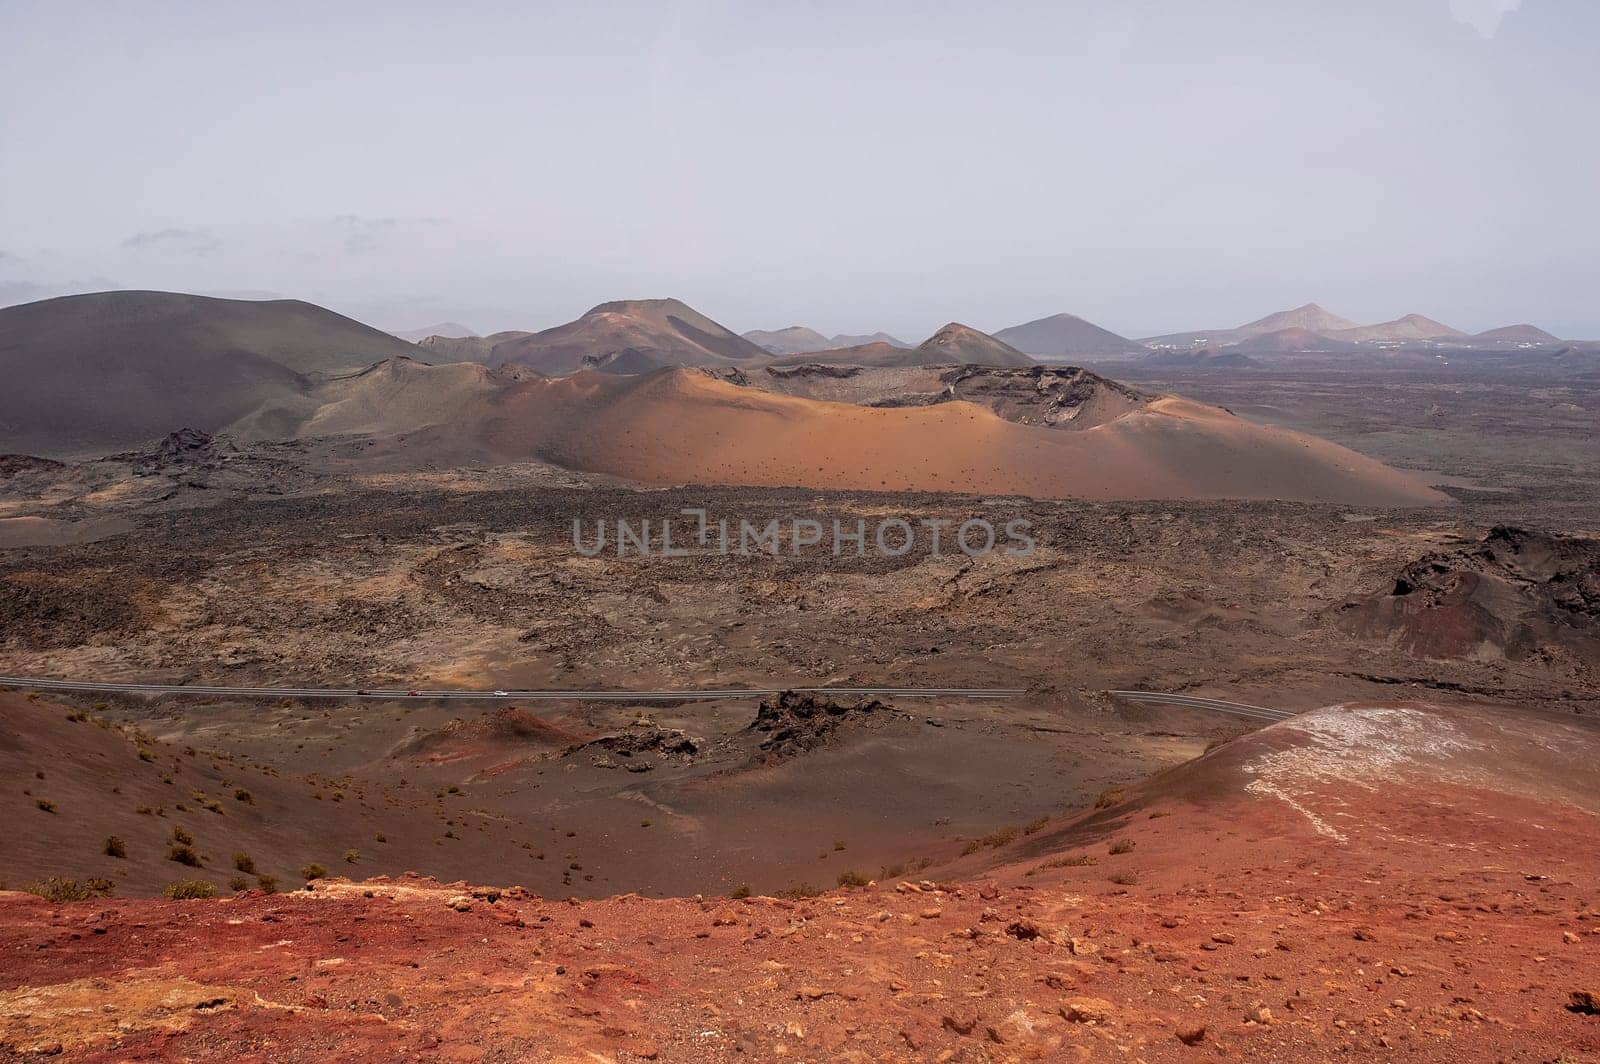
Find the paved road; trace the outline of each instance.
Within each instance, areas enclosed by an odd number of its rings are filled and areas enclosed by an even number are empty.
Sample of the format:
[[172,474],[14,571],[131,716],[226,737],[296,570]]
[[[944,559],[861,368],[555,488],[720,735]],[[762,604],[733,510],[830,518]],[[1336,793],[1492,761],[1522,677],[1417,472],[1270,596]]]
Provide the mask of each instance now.
[[1279,721],[1288,719],[1296,714],[1287,711],[1183,694],[1154,692],[1113,690],[1108,692],[1111,696],[1134,702],[1160,704],[1215,711],[1248,718],[1269,721]]
[[178,695],[268,699],[287,698],[358,700],[430,699],[496,701],[578,700],[620,702],[655,701],[685,701],[772,697],[786,690],[823,695],[916,698],[933,697],[987,699],[1012,698],[1026,693],[1023,689],[981,688],[806,687],[761,689],[743,688],[637,691],[609,690],[446,690],[355,688],[239,687],[117,683],[0,676],[0,688],[153,695]]

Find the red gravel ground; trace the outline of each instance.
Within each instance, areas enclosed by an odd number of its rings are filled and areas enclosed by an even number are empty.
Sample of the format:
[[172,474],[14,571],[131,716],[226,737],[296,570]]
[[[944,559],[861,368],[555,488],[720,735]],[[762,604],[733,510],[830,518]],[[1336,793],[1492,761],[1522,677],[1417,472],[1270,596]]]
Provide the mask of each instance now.
[[1328,708],[1238,739],[1075,821],[1049,824],[936,869],[939,881],[886,883],[804,899],[647,899],[628,895],[580,904],[428,880],[317,882],[311,890],[204,901],[108,900],[56,905],[29,894],[0,893],[0,1059],[106,1060],[836,1061],[1227,1060],[1587,1061],[1600,1057],[1600,731],[1573,719],[1410,704]]

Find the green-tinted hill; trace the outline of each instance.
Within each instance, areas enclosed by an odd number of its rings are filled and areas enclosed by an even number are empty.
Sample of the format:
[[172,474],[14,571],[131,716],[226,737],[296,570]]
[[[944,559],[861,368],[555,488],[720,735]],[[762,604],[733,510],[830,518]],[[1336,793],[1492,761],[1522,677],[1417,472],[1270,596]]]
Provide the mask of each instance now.
[[397,355],[416,354],[416,346],[323,308],[296,300],[246,301],[147,291],[126,291],[67,296],[0,310],[0,451],[46,454],[97,454],[147,441],[186,426],[214,432],[270,400],[303,393],[310,377],[365,366]]

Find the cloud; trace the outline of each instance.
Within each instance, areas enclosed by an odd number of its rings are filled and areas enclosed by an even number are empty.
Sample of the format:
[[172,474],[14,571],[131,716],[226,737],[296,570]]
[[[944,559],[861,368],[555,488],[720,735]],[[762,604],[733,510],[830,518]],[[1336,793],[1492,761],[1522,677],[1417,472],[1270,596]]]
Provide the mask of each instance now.
[[353,214],[341,214],[332,219],[335,226],[344,233],[343,242],[344,250],[353,253],[365,253],[377,250],[393,235],[404,229],[442,225],[442,219],[430,217],[402,218],[394,217],[372,217]]
[[152,248],[168,247],[194,254],[207,254],[217,249],[221,244],[206,231],[180,228],[167,228],[159,230],[140,232],[131,235],[122,241],[122,247],[137,250],[146,250]]
[[376,250],[383,235],[395,229],[399,224],[399,219],[388,217],[368,217],[352,214],[338,215],[333,219],[334,223],[344,231],[344,247],[347,252],[360,253]]
[[1489,39],[1496,35],[1505,16],[1518,10],[1523,0],[1450,0],[1450,10],[1454,20],[1472,27],[1482,38]]

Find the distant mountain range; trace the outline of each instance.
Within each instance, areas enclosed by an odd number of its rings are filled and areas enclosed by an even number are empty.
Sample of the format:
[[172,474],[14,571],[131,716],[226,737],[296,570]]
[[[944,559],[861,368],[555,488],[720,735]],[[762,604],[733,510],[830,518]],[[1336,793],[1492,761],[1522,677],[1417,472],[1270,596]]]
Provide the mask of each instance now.
[[881,331],[869,334],[836,334],[832,339],[833,346],[855,346],[871,343],[884,343],[894,347],[909,349],[914,346],[885,332]]
[[753,330],[742,336],[774,355],[789,355],[840,349],[876,343],[884,343],[897,348],[908,348],[912,346],[884,332],[862,335],[839,334],[829,338],[810,328],[797,325],[774,331]]
[[1527,323],[1490,330],[1474,335],[1416,313],[1385,322],[1365,326],[1330,312],[1313,302],[1230,329],[1190,331],[1146,338],[1141,342],[1150,349],[1165,350],[1207,347],[1244,354],[1284,353],[1305,351],[1334,352],[1358,350],[1361,345],[1400,345],[1409,343],[1456,344],[1464,347],[1489,346],[1499,343],[1528,344],[1561,343],[1554,335]]
[[393,334],[401,339],[413,342],[420,342],[428,338],[436,336],[454,339],[477,337],[476,331],[467,326],[452,322],[443,322],[417,329],[393,332]]
[[822,351],[803,352],[774,358],[771,364],[781,366],[809,364],[830,365],[848,365],[877,368],[947,365],[977,365],[1005,368],[1017,368],[1035,365],[1033,358],[995,338],[963,324],[951,322],[943,327],[916,348],[907,348],[880,341]]
[[[1144,346],[1074,315],[1062,313],[1007,328],[993,334],[972,333],[998,342],[1012,351],[1041,358],[1100,357],[1141,354],[1147,351]],[[777,356],[838,352],[877,344],[910,351],[915,346],[883,332],[866,335],[837,335],[830,338],[805,326],[792,326],[781,330],[747,332],[743,336]],[[982,358],[996,358],[996,349],[989,347]],[[880,353],[864,352],[856,356],[877,358]],[[963,342],[972,347],[970,335]],[[981,364],[1012,364],[986,361]],[[902,366],[920,363],[901,361]],[[1011,360],[1014,355],[1000,355]]]
[[1562,342],[1546,331],[1524,323],[1472,335],[1417,313],[1390,321],[1365,326],[1313,303],[1273,313],[1234,328],[1191,331],[1133,340],[1071,313],[1059,313],[986,334],[967,328],[959,342],[911,344],[886,333],[826,335],[802,324],[775,330],[752,330],[739,336],[678,300],[654,299],[603,303],[573,322],[538,332],[508,331],[480,337],[459,323],[448,322],[396,335],[416,341],[430,360],[475,361],[493,365],[515,362],[546,374],[562,374],[589,367],[630,374],[670,365],[719,366],[751,363],[766,355],[793,362],[798,356],[816,356],[809,361],[877,366],[945,364],[963,350],[975,364],[1015,367],[1018,354],[1051,361],[1145,358],[1156,352],[1210,349],[1205,365],[1248,365],[1248,359],[1218,360],[1217,353],[1242,356],[1356,352],[1364,345],[1450,344],[1473,346],[1556,344]]

